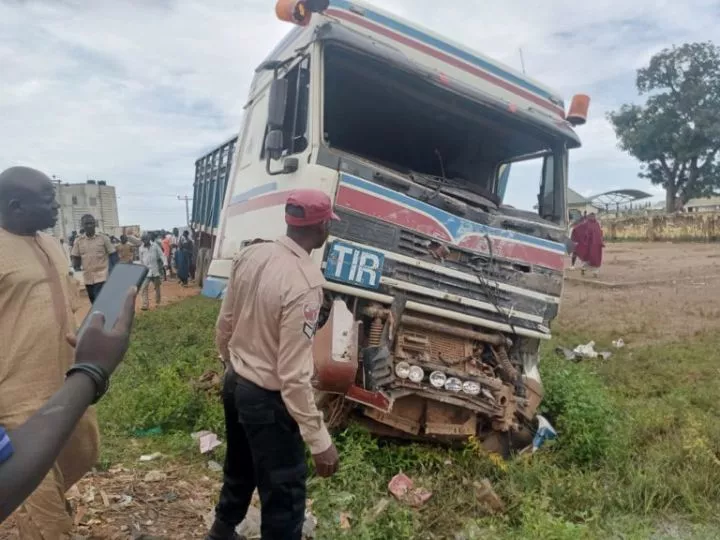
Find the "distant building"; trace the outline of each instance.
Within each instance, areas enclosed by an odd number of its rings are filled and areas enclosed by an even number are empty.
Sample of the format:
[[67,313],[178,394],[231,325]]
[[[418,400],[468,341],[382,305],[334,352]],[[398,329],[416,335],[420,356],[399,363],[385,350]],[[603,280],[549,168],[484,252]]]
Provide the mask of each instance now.
[[567,191],[567,204],[570,220],[573,221],[577,220],[585,214],[596,213],[599,211],[599,207],[594,206],[590,200],[584,197],[572,189],[568,188]]
[[70,184],[57,182],[56,187],[56,200],[60,206],[57,224],[53,230],[53,234],[58,238],[67,239],[71,234],[73,230],[78,231],[81,227],[80,221],[83,215],[90,214],[94,216],[97,222],[97,229],[109,235],[117,235],[120,228],[119,224],[117,200],[115,187],[107,185],[104,181],[89,180],[85,183]]
[[720,196],[715,196],[711,197],[690,199],[684,206],[685,211],[690,212],[720,212]]

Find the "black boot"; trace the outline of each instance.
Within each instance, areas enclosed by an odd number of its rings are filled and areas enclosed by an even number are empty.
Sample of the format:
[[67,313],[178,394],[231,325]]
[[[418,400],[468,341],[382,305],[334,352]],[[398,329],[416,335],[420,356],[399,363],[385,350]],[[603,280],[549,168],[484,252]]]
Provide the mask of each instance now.
[[248,540],[243,536],[239,536],[235,531],[233,527],[217,519],[216,518],[205,540]]

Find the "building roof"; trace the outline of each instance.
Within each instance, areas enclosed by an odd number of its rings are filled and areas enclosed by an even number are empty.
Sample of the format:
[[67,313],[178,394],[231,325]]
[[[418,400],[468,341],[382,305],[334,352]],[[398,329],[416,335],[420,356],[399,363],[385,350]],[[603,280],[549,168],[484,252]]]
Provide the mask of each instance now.
[[603,193],[590,197],[590,201],[595,204],[605,205],[616,204],[624,204],[652,197],[652,195],[642,191],[633,189],[620,189]]
[[588,204],[590,201],[586,198],[581,195],[577,192],[570,188],[567,188],[567,204],[572,205]]
[[716,206],[720,205],[720,196],[712,196],[714,197],[696,198],[690,199],[685,205],[685,207],[695,207]]

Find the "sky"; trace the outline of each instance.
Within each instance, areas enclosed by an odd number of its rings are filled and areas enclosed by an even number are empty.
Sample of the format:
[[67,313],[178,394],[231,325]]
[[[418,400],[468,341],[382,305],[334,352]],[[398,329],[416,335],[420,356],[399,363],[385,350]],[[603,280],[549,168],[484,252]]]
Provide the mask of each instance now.
[[[185,205],[176,197],[192,194],[195,160],[207,150],[237,134],[248,89],[255,67],[291,28],[274,17],[274,0],[0,0],[0,169],[14,165],[33,166],[68,183],[102,179],[117,188],[121,225],[139,224],[145,228],[167,228],[185,223]],[[639,164],[617,148],[615,136],[604,115],[624,103],[639,101],[634,83],[636,70],[663,48],[689,41],[720,41],[720,4],[715,0],[598,0],[588,3],[565,0],[506,0],[499,2],[472,0],[383,0],[382,7],[520,70],[522,50],[527,74],[560,92],[567,102],[574,93],[588,93],[592,99],[588,123],[577,129],[584,146],[571,154],[569,186],[585,196],[620,188],[640,188],[660,198],[663,191],[638,178]],[[536,172],[525,168],[512,176],[505,202],[528,210],[536,202]]]

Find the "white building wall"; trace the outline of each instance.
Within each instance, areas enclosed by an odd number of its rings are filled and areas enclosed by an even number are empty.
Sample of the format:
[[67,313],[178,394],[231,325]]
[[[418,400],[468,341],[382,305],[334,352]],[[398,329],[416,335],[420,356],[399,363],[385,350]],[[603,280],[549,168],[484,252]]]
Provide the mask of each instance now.
[[58,218],[58,222],[53,230],[53,234],[58,238],[68,238],[73,230],[77,231],[81,228],[80,221],[83,215],[90,214],[94,216],[97,222],[97,227],[99,231],[113,236],[120,228],[115,188],[110,185],[86,184],[56,184],[56,199],[60,206]]

